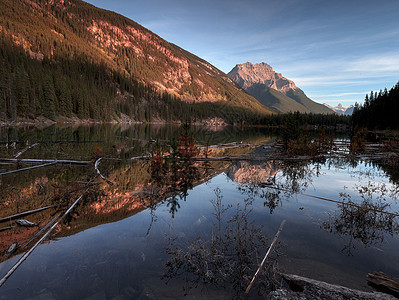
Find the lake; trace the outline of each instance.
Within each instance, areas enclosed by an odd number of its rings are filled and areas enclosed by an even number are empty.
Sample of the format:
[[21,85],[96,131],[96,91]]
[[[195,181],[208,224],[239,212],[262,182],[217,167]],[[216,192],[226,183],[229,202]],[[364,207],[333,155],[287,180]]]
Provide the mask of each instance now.
[[[23,218],[39,226],[27,227],[17,226],[13,220],[0,223],[0,277],[4,275],[38,239],[28,243],[41,228],[63,213],[78,197],[83,196],[77,207],[56,226],[49,238],[40,244],[0,288],[0,299],[174,299],[243,298],[245,290],[283,220],[285,224],[272,251],[250,291],[249,298],[262,298],[266,292],[280,285],[273,275],[277,272],[294,274],[366,291],[373,290],[367,284],[367,273],[382,271],[394,277],[399,277],[398,177],[395,171],[377,163],[339,158],[316,160],[280,160],[271,158],[272,145],[279,137],[278,133],[259,128],[215,128],[193,127],[186,133],[181,126],[126,126],[96,125],[98,126],[30,128],[0,128],[0,158],[91,161],[90,165],[58,164],[0,176],[0,218],[47,206],[59,205]],[[12,164],[3,161],[0,166],[1,174],[33,165],[24,163]],[[229,160],[206,160],[206,156],[233,157]],[[19,246],[15,253],[5,254],[15,241]],[[171,143],[181,154],[172,155]],[[194,161],[188,158],[200,155],[203,159]],[[344,135],[335,137],[340,140],[348,140]],[[167,159],[161,155],[166,152],[171,152]]]

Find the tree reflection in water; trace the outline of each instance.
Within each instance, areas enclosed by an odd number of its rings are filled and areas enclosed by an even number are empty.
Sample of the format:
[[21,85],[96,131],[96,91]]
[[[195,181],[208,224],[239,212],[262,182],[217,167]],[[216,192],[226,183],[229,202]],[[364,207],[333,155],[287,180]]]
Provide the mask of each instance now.
[[[394,184],[388,188],[388,184],[373,182],[378,171],[364,170],[353,170],[351,177],[361,180],[368,177],[368,184],[353,185],[353,191],[359,195],[360,203],[352,200],[350,195],[346,193],[340,193],[340,203],[337,204],[338,212],[330,215],[328,221],[324,221],[321,226],[324,230],[338,234],[348,240],[343,249],[348,255],[352,255],[357,240],[366,247],[383,242],[386,235],[394,235],[399,233],[398,214],[383,213],[393,211],[387,199],[391,202],[396,200],[398,195],[398,185]],[[240,191],[252,199],[258,197],[265,200],[264,206],[269,208],[271,215],[278,206],[282,206],[283,200],[291,197],[295,194],[304,193],[311,183],[314,177],[322,175],[322,166],[345,169],[354,162],[338,160],[333,160],[314,162],[305,160],[292,162],[275,161],[270,164],[258,164],[258,167],[264,167],[274,169],[268,172],[273,176],[279,174],[271,186],[259,180],[259,172],[253,170],[246,175],[244,184],[239,187]]]
[[303,161],[288,162],[278,161],[271,161],[250,165],[241,163],[240,166],[246,168],[247,172],[243,171],[236,173],[246,173],[245,177],[234,176],[228,173],[229,177],[233,178],[234,181],[241,183],[239,190],[244,194],[253,199],[257,197],[265,200],[264,206],[269,208],[271,215],[277,207],[282,205],[283,199],[287,199],[293,196],[294,194],[303,192],[312,182],[314,176],[318,176],[320,172],[320,164],[311,165],[309,161]]
[[192,189],[194,182],[200,179],[200,174],[197,167],[192,159],[193,157],[197,156],[199,152],[197,147],[194,143],[193,137],[189,132],[188,126],[184,126],[184,132],[180,137],[180,141],[171,141],[171,151],[168,157],[165,157],[159,145],[156,145],[151,158],[150,172],[151,176],[150,185],[154,191],[153,195],[156,197],[149,198],[152,207],[160,201],[159,197],[165,198],[173,218],[180,207],[179,200],[185,200],[188,194],[188,190]]
[[[368,185],[354,185],[354,191],[358,193],[361,199],[360,204],[352,200],[350,195],[346,193],[340,193],[340,200],[342,203],[337,204],[338,211],[334,214],[330,214],[329,220],[322,223],[322,228],[327,231],[335,233],[348,238],[347,242],[342,250],[349,255],[353,255],[351,251],[355,249],[355,241],[358,241],[366,247],[370,246],[374,244],[382,243],[386,234],[393,235],[399,233],[398,215],[386,213],[382,212],[391,210],[390,204],[387,203],[386,196],[389,196],[390,200],[396,200],[398,186],[395,184],[389,189],[385,183],[376,183],[372,181],[374,174],[368,173],[371,171],[354,171],[359,178],[369,177]],[[280,167],[283,171],[283,176],[285,176],[285,183],[273,185],[278,189],[284,189],[286,196],[291,196],[295,193],[302,193],[311,184],[313,176],[320,176],[320,164],[313,162],[312,164],[308,161],[303,161],[300,163],[285,163]],[[268,191],[263,195],[267,200],[264,205],[269,207],[271,214],[277,203],[281,203],[280,196],[277,192]],[[328,167],[340,167],[354,164],[352,162],[337,160],[328,160]]]
[[280,167],[283,171],[283,175],[285,178],[284,182],[279,187],[289,191],[289,194],[285,196],[290,196],[294,193],[299,193],[305,191],[308,186],[312,183],[312,178],[318,171],[318,166],[316,163],[316,167],[313,167],[309,160],[304,160],[302,161],[289,161],[281,162],[281,167]]
[[386,234],[388,234],[392,236],[399,233],[399,224],[395,215],[381,212],[389,209],[389,204],[384,203],[380,200],[374,202],[364,199],[360,205],[355,203],[347,193],[341,193],[341,198],[344,203],[342,204],[338,204],[338,211],[335,215],[330,215],[330,220],[322,223],[322,228],[329,232],[335,233],[348,238],[347,242],[342,250],[350,256],[353,255],[352,250],[356,249],[355,241],[359,241],[366,247],[377,244],[382,243]]
[[[223,197],[220,188],[214,190],[217,199],[211,200],[214,209],[213,216],[213,227],[210,239],[199,237],[188,245],[179,245],[178,238],[170,238],[170,243],[167,252],[170,256],[166,264],[167,270],[163,278],[168,282],[175,278],[183,279],[185,295],[193,288],[214,286],[220,288],[230,288],[234,293],[234,298],[243,298],[245,290],[264,255],[267,248],[267,240],[262,233],[262,227],[257,225],[250,219],[252,202],[249,198],[237,203],[236,207],[229,205],[225,206],[222,202]],[[277,282],[274,278],[275,261],[269,259],[259,273],[255,283],[258,293],[262,295],[274,288]],[[231,216],[227,216],[231,210],[235,210]]]

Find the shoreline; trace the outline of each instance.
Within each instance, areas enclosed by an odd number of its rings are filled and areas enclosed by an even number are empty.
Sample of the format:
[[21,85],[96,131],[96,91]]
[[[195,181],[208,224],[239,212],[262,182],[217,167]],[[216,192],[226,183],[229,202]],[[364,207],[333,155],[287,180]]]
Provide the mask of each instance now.
[[[145,121],[136,121],[128,117],[123,115],[119,120],[105,121],[101,120],[89,119],[80,119],[76,117],[69,118],[65,117],[57,117],[55,121],[44,117],[40,117],[33,119],[20,118],[17,120],[10,121],[6,120],[0,120],[0,128],[5,127],[31,127],[44,128],[55,125],[66,126],[87,126],[108,124],[109,125],[163,125],[161,126],[170,125],[181,125],[185,123],[181,121],[173,121],[169,122],[164,120],[158,119],[149,122]],[[225,122],[223,119],[217,118],[209,118],[200,121],[196,121],[191,123],[191,125],[199,126],[220,127],[231,126],[235,126]]]

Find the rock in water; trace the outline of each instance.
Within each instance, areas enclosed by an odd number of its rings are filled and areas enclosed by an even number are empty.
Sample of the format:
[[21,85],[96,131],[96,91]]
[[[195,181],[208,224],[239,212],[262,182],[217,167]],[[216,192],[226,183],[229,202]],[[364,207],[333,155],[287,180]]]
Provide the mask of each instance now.
[[15,242],[11,245],[10,246],[6,252],[7,255],[11,255],[12,254],[16,251],[18,247],[18,243],[16,242]]
[[29,227],[38,226],[38,225],[29,221],[24,219],[21,219],[14,222],[19,226],[25,227]]

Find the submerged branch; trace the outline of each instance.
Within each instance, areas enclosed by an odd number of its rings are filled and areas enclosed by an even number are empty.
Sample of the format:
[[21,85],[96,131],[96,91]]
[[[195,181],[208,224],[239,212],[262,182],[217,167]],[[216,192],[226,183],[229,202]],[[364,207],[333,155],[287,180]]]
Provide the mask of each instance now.
[[38,165],[30,167],[24,168],[19,169],[6,172],[0,173],[0,177],[2,175],[6,175],[20,172],[27,171],[34,169],[55,165],[58,163],[56,162],[49,162],[51,163],[41,164],[43,165]]
[[29,251],[25,253],[11,269],[4,276],[0,281],[0,288],[15,271],[26,259],[36,248],[38,246],[44,241],[60,222],[63,218],[69,214],[70,212],[77,204],[83,197],[84,193],[69,207],[69,208],[58,220],[39,240]]
[[56,217],[55,217],[44,227],[37,233],[27,242],[25,244],[21,246],[21,249],[25,248],[28,244],[29,244],[35,239],[42,233],[46,230],[47,230],[49,226],[50,226],[55,222],[58,217],[57,215]]
[[258,268],[252,279],[245,292],[245,294],[248,294],[257,276],[263,265],[266,260],[267,257],[270,253],[272,248],[276,242],[278,238],[279,235],[283,229],[286,220],[283,220],[272,242],[261,263]]
[[38,145],[38,143],[36,143],[32,144],[32,145],[25,148],[19,152],[14,156],[14,158],[18,158],[20,156],[25,152],[30,149]]
[[86,161],[66,160],[60,160],[54,159],[56,160],[50,159],[14,159],[4,158],[0,158],[0,162],[4,162],[21,163],[54,163],[61,164],[80,165],[87,165],[91,163],[90,161]]
[[107,177],[103,176],[98,168],[99,165],[101,160],[102,160],[102,158],[98,158],[95,163],[94,168],[95,166],[95,169],[100,177],[106,182],[110,185],[113,186],[115,186],[115,183],[114,183],[106,178]]
[[28,211],[10,216],[0,219],[0,223],[2,223],[16,219],[17,219],[28,216],[29,215],[37,213],[51,208],[57,207],[60,204],[55,204],[57,205],[53,205],[40,208],[34,210]]
[[[103,143],[105,142],[100,140],[98,141],[37,141],[36,144],[59,144],[74,143],[78,143],[76,144],[83,143]],[[0,144],[8,145],[15,144],[24,144],[27,142],[25,141],[0,141]]]

